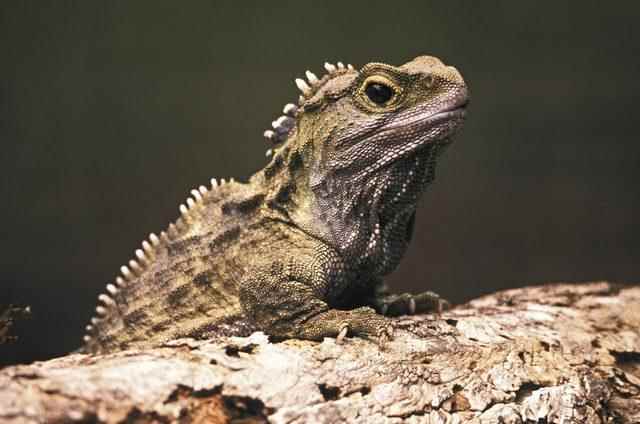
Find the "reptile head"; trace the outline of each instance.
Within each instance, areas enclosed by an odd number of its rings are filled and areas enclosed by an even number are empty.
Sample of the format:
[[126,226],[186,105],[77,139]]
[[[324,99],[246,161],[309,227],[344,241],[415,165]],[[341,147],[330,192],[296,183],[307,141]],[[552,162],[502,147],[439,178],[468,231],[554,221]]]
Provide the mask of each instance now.
[[297,129],[305,141],[314,140],[314,151],[321,154],[322,161],[318,161],[316,180],[323,180],[330,176],[333,181],[337,174],[348,176],[349,180],[375,177],[389,167],[395,166],[431,147],[446,144],[464,119],[468,96],[466,86],[460,74],[455,68],[446,66],[437,58],[422,56],[402,66],[396,67],[380,63],[369,63],[359,71],[346,71],[331,78],[311,96],[303,102]]
[[[293,152],[302,158],[304,184],[296,184],[313,203],[308,211],[300,212],[299,223],[342,251],[361,252],[365,249],[373,261],[383,262],[403,253],[411,233],[414,213],[419,196],[434,176],[435,159],[464,121],[469,92],[458,70],[431,56],[421,56],[399,67],[378,63],[370,63],[357,70],[350,67],[325,65],[329,73],[320,80],[307,71],[308,81],[295,80],[302,94],[294,116],[286,121],[274,121],[274,127],[278,133],[278,123],[287,123],[287,142],[282,150]],[[391,254],[382,255],[382,248],[392,249]]]

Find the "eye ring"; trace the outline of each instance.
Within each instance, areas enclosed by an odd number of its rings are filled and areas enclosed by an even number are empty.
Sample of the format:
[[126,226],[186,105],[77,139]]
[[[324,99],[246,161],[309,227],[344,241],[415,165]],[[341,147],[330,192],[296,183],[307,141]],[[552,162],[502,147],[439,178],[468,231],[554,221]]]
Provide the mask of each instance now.
[[361,85],[360,92],[361,96],[368,104],[377,108],[384,108],[393,105],[401,94],[401,89],[393,82],[389,78],[379,75],[369,76]]

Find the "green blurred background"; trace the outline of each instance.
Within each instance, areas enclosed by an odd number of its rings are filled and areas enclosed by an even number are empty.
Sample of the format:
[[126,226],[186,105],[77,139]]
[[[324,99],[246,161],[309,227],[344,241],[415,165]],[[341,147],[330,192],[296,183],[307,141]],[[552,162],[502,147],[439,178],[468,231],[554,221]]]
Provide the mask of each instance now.
[[251,6],[211,1],[3,1],[0,6],[0,124],[1,208],[0,303],[31,304],[34,318],[16,326],[19,343],[0,347],[0,365],[58,356],[77,347],[98,295],[147,234],[164,228],[192,188],[214,177],[246,177],[264,165],[267,145],[261,135],[287,102],[298,98],[293,79],[308,69],[321,74],[323,61],[342,61],[359,66],[372,60],[401,64],[420,54],[433,54],[458,67],[471,87],[472,101],[467,126],[439,163],[437,179],[420,206],[414,242],[399,269],[388,279],[397,290],[433,289],[456,303],[499,289],[552,281],[611,280],[623,282],[640,281],[640,147],[637,122],[640,87],[640,2],[537,1],[523,2],[424,1],[413,2],[261,2]]

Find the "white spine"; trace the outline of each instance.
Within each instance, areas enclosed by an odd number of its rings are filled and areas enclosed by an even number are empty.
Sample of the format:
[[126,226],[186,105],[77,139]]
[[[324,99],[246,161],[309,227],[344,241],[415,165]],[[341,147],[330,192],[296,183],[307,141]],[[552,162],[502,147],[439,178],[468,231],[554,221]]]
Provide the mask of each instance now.
[[151,256],[153,255],[153,249],[151,245],[150,245],[148,241],[144,240],[142,243],[142,248],[146,255]]
[[143,262],[147,262],[148,260],[143,250],[141,249],[136,249],[135,254],[139,261]]
[[304,80],[300,78],[295,78],[295,83],[298,88],[304,95],[308,95],[310,93],[311,89]]
[[274,131],[272,130],[265,130],[263,134],[264,137],[268,140],[273,141],[276,135]]
[[151,233],[149,237],[150,240],[153,246],[158,246],[160,243],[160,239],[153,233]]
[[191,189],[191,193],[196,202],[200,203],[203,199],[202,194],[197,189],[193,189],[192,191]]
[[308,80],[312,85],[318,82],[319,79],[318,78],[315,74],[308,70],[307,70],[305,74]]
[[283,109],[283,113],[289,116],[292,116],[296,114],[297,108],[294,104],[290,103],[288,104],[286,104]]
[[111,306],[115,304],[115,302],[110,297],[105,294],[101,294],[98,296],[98,300],[102,302],[106,306]]
[[126,282],[123,277],[118,276],[115,280],[116,286],[122,288],[120,287],[124,287],[126,284]]
[[139,263],[134,260],[130,260],[128,263],[130,269],[138,276],[143,272],[142,268]]
[[131,280],[133,277],[133,275],[129,269],[126,265],[122,265],[120,269],[123,276],[127,281],[131,281]]

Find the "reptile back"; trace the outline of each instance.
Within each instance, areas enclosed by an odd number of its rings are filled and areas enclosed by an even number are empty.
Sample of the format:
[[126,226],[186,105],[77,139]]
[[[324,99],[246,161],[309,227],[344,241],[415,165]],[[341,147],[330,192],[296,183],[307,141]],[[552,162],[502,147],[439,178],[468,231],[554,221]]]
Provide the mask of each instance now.
[[205,337],[212,334],[234,334],[248,332],[248,323],[243,319],[238,297],[238,286],[256,244],[256,232],[247,233],[265,225],[260,210],[263,196],[248,184],[212,180],[211,186],[192,190],[192,196],[181,207],[181,216],[158,236],[152,234],[136,252],[136,259],[121,268],[122,275],[117,277],[114,283],[107,286],[107,294],[100,295],[97,315],[87,327],[85,350],[92,352],[159,345],[166,341],[181,337]]

